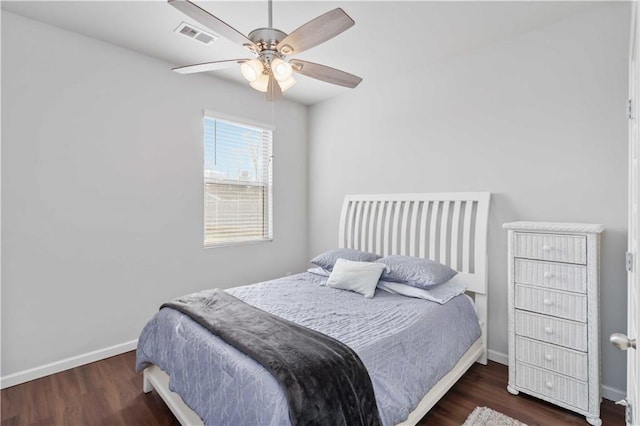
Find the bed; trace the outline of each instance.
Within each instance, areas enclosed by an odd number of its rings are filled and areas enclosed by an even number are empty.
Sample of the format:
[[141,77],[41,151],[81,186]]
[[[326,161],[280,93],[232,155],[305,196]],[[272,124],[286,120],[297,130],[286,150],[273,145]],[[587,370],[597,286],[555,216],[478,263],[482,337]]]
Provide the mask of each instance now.
[[[357,294],[320,286],[324,278],[309,272],[227,291],[250,304],[341,340],[359,354],[370,374],[384,425],[415,425],[475,361],[486,364],[487,271],[486,251],[489,193],[443,193],[433,194],[349,195],[345,197],[340,217],[338,246],[374,252],[384,256],[397,254],[428,258],[447,265],[459,272],[456,278],[465,282],[468,296],[459,296],[442,305],[376,290],[374,299],[365,299]],[[138,354],[141,365],[145,365],[143,391],[148,392],[155,389],[183,425],[203,424],[203,419],[225,419],[214,423],[287,424],[287,405],[279,386],[266,370],[245,355],[221,341],[177,312],[162,309],[147,326]],[[432,363],[421,368],[416,361],[427,353]],[[442,326],[425,328],[420,324],[434,322],[445,317]],[[212,373],[196,371],[194,365],[208,365]],[[349,327],[341,326],[340,314],[349,315]],[[439,355],[431,349],[445,346],[447,355]],[[410,344],[400,340],[403,335],[413,337]],[[270,405],[255,408],[268,399]],[[278,293],[286,294],[286,303]]]

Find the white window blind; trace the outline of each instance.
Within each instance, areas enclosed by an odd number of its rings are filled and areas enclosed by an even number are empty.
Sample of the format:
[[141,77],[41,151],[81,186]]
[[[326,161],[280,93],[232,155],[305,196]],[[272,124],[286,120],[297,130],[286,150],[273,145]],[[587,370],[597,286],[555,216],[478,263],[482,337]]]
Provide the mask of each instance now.
[[205,246],[221,245],[271,240],[273,236],[272,223],[272,129],[256,124],[224,119],[207,113],[204,118],[204,200]]

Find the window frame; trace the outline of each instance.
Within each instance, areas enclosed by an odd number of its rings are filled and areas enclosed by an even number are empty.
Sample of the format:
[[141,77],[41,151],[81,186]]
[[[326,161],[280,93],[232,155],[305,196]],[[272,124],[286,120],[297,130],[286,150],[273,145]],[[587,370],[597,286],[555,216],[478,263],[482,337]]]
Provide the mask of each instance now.
[[[203,164],[202,173],[203,195],[203,241],[205,249],[222,247],[258,244],[273,241],[274,230],[273,219],[273,149],[275,129],[275,125],[209,110],[203,110],[203,114],[201,123]],[[215,242],[207,242],[206,196],[205,161],[206,136],[204,132],[205,122],[207,118],[226,122],[227,123],[244,127],[264,132],[267,131],[271,133],[269,151],[267,155],[269,160],[268,181],[265,185],[258,185],[266,188],[268,192],[267,197],[267,207],[264,213],[263,223],[267,223],[269,231],[269,238],[257,238],[248,240]]]

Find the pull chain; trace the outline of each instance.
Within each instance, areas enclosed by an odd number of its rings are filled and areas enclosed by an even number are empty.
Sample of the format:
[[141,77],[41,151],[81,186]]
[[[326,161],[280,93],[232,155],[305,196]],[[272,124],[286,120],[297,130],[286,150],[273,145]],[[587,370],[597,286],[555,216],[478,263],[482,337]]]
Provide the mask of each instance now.
[[275,102],[270,102],[271,106],[271,123],[274,129],[275,129]]

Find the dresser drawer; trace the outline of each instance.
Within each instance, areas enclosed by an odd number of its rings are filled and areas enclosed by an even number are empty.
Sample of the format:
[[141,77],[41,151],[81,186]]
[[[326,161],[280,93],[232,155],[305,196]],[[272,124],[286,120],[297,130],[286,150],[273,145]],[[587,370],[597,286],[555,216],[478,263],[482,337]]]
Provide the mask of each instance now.
[[586,351],[587,347],[587,328],[586,324],[524,311],[515,309],[515,331],[517,335],[528,337],[538,340],[563,346],[581,351]]
[[565,403],[583,410],[588,410],[588,387],[587,383],[579,380],[570,378],[553,372],[525,364],[516,362],[516,385],[521,388],[529,390],[536,393]]
[[582,322],[586,322],[587,316],[587,300],[585,295],[546,289],[542,288],[522,285],[515,285],[515,307],[517,308]]
[[579,264],[586,264],[586,236],[547,234],[523,233],[515,233],[515,257],[563,262]]
[[514,259],[514,269],[515,283],[532,285],[586,294],[587,282],[586,266],[524,259]]
[[539,367],[554,371],[581,380],[588,381],[588,367],[587,354],[585,353],[550,344],[544,343],[519,336],[516,336],[516,356],[516,361],[521,361]]

